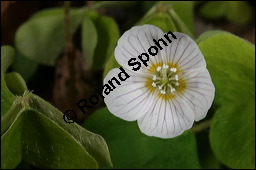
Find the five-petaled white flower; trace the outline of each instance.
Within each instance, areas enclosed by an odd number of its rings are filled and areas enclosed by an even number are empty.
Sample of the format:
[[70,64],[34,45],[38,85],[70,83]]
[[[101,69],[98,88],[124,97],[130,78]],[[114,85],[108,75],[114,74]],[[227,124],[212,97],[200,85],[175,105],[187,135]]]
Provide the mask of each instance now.
[[[158,40],[165,35],[160,28],[152,25],[145,25],[141,26],[136,26],[125,32],[121,37],[115,50],[115,57],[118,63],[123,67],[125,71],[130,77],[107,95],[105,95],[105,102],[110,112],[116,116],[125,120],[130,121],[138,120],[140,131],[149,136],[153,136],[163,138],[170,138],[175,137],[181,134],[186,130],[191,128],[194,121],[198,121],[204,118],[213,101],[215,89],[208,71],[206,68],[206,63],[203,56],[196,43],[189,37],[182,33],[174,32],[176,39],[170,36],[171,43],[167,45],[162,44],[163,49],[158,49],[158,54],[154,56],[149,56],[148,67],[141,63],[136,63],[139,68],[136,72],[127,62],[132,58],[136,58],[139,62],[138,56],[144,53],[148,53],[148,49],[152,46],[156,46],[154,39]],[[107,83],[113,77],[117,75],[120,70],[116,68],[111,70],[105,78],[103,83]]]

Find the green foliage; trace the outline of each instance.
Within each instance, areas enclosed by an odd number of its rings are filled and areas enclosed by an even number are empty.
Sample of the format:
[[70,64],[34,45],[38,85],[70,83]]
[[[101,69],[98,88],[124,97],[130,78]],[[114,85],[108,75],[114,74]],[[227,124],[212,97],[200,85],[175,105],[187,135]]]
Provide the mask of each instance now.
[[216,89],[215,102],[221,106],[216,112],[213,118],[210,133],[210,140],[212,148],[216,156],[222,163],[231,168],[255,168],[255,155],[254,151],[255,147],[255,105],[254,101],[255,97],[255,48],[249,43],[227,32],[215,31],[210,31],[199,37],[199,46],[206,59],[208,68]]
[[97,30],[93,22],[90,17],[86,16],[83,18],[82,27],[82,44],[83,54],[85,59],[85,63],[87,68],[91,68],[93,64],[94,55],[97,44],[98,38]]
[[[15,38],[15,43],[18,50],[21,54],[33,60],[42,64],[49,65],[54,65],[57,58],[63,50],[65,43],[64,15],[64,9],[49,9],[51,10],[46,10],[38,13],[30,19],[21,25],[17,31]],[[82,22],[83,10],[81,9],[72,9],[70,12],[71,28],[73,34]]]
[[15,58],[13,63],[12,65],[13,71],[18,72],[26,81],[30,79],[35,75],[38,68],[38,63],[32,60],[31,59],[24,56],[18,52],[16,52]]
[[226,1],[211,1],[209,2],[208,2],[203,6],[202,7],[200,10],[200,14],[209,19],[216,19],[222,17],[226,14],[227,7],[228,5]]
[[231,22],[239,25],[243,25],[248,23],[251,20],[252,16],[252,10],[248,3],[249,2],[237,1],[210,1],[212,2],[208,2],[201,7],[200,10],[200,14],[206,18],[209,19],[216,19],[225,18]]
[[109,147],[110,152],[113,163],[113,167],[117,169],[122,168],[140,168],[148,168],[152,169],[159,168],[200,168],[197,154],[195,136],[191,131],[188,131],[182,135],[176,138],[170,139],[165,139],[165,140],[153,137],[149,137],[141,133],[137,125],[137,122],[128,122],[120,119],[112,115],[106,108],[103,108],[98,110],[93,114],[85,121],[84,126],[88,129],[100,134],[105,138]]
[[1,46],[1,73],[3,73],[4,74],[7,70],[8,68],[12,63],[14,59],[15,51],[11,46]]
[[110,70],[114,68],[118,68],[121,67],[116,60],[114,56],[114,53],[113,53],[110,58],[107,62],[105,66],[104,73],[103,72],[103,77],[105,77]]
[[5,76],[5,81],[8,86],[9,90],[15,95],[24,95],[22,94],[26,91],[28,91],[26,84],[24,80],[19,73],[13,72],[9,73],[8,72]]
[[[63,114],[57,109],[39,97],[27,91],[26,83],[18,73],[9,73],[4,76],[4,73],[10,65],[13,59],[14,51],[12,47],[6,46],[1,48],[2,50],[1,59],[2,63],[1,78],[1,102],[2,106],[1,131],[1,159],[2,157],[1,168],[7,169],[14,168],[22,161],[39,168],[93,168],[111,166],[111,161],[107,145],[102,137],[96,134],[92,133],[75,123],[71,124],[66,123],[63,119]],[[72,159],[70,159],[70,155],[74,155]]]
[[210,134],[211,145],[214,152],[217,157],[222,163],[231,168],[238,169],[255,169],[255,105],[254,101],[247,102],[239,101],[238,102],[230,103],[226,104],[219,109],[215,114],[214,118],[212,122]]
[[[197,149],[198,155],[202,169],[221,169],[221,165],[217,158],[215,157],[214,153],[213,153],[210,145],[209,136],[209,130],[207,129],[203,130],[200,133],[196,133],[197,145]],[[209,115],[209,112],[208,113]]]
[[252,9],[249,5],[248,2],[238,1],[228,1],[229,5],[228,11],[226,16],[228,20],[229,20],[234,23],[242,25],[243,24],[247,24],[251,19],[253,14],[252,13]]
[[172,32],[176,32],[177,30],[177,28],[176,28],[174,23],[171,17],[166,13],[161,12],[160,14],[160,12],[144,21],[142,22],[144,23],[140,25],[148,24],[153,25],[154,25],[160,28],[165,32],[172,31]]
[[15,51],[11,46],[2,46],[1,49],[1,107],[1,117],[5,115],[10,108],[14,100],[14,96],[7,87],[5,80],[4,75],[8,67],[10,66],[14,59]]
[[87,67],[94,70],[102,69],[112,54],[119,38],[120,36],[119,30],[117,25],[113,19],[109,17],[102,15],[101,15],[94,11],[89,11],[91,12],[88,12],[86,17],[84,18],[82,26],[82,44],[83,52],[85,59]]

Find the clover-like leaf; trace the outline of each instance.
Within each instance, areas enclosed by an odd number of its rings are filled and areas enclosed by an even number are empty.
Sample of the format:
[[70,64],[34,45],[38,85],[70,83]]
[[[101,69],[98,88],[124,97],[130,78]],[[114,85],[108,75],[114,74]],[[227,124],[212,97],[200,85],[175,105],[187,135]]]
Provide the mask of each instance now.
[[255,121],[254,123],[255,116],[255,47],[248,42],[238,37],[226,32],[218,31],[209,31],[198,38],[199,47],[206,59],[207,65],[216,89],[215,101],[220,107],[216,112],[213,118],[210,131],[210,143],[216,157],[225,165],[231,168],[255,168]]
[[200,9],[200,14],[206,18],[209,19],[216,19],[225,18],[233,23],[241,25],[246,24],[251,20],[252,16],[252,10],[248,3],[249,2],[241,1],[212,1],[204,4]]
[[82,30],[82,43],[83,51],[87,65],[90,69],[97,70],[102,69],[113,53],[119,37],[120,35],[118,27],[116,23],[112,18],[102,15],[101,15],[95,11],[91,11],[87,13],[89,18],[84,18]]
[[196,148],[196,143],[194,134],[190,131],[188,131],[182,135],[176,138],[170,139],[162,139],[153,137],[149,137],[140,132],[136,122],[128,122],[120,119],[114,116],[109,112],[107,108],[103,108],[98,110],[88,117],[84,123],[83,126],[90,130],[103,136],[106,140],[108,144],[114,168],[153,168],[151,169],[160,168],[200,168]]
[[[5,74],[4,73],[10,65],[13,59],[14,51],[11,47],[2,47],[1,62],[2,60],[1,81],[1,102],[2,106],[1,113],[1,159],[2,157],[1,168],[7,169],[14,168],[22,161],[39,168],[96,168],[100,167],[111,166],[111,161],[107,145],[102,137],[87,130],[75,123],[71,124],[66,123],[63,119],[63,114],[57,109],[44,100],[28,91],[25,82],[19,74],[14,72]],[[73,158],[69,156],[73,154]]]
[[1,107],[1,117],[5,115],[7,113],[11,106],[14,100],[14,96],[10,91],[7,86],[5,80],[4,75],[8,67],[10,66],[14,59],[15,51],[11,46],[2,46],[1,49]]
[[[28,93],[23,96],[17,96],[15,103],[16,107],[2,118],[1,122],[2,124],[2,129],[7,124],[9,119],[4,118],[12,114],[12,118],[16,117],[8,128],[4,128],[5,130],[2,134],[2,159],[2,168],[14,168],[19,163],[20,159],[13,164],[12,160],[16,159],[14,153],[22,152],[22,160],[35,166],[41,168],[94,168],[107,166],[111,166],[111,162],[107,146],[104,140],[101,136],[90,132],[75,123],[71,124],[67,124],[63,119],[63,114],[55,108],[39,97],[31,93]],[[12,141],[16,141],[18,142],[12,145],[8,145]],[[75,157],[70,157],[70,155],[75,155]],[[20,111],[16,109],[20,107]]]
[[[64,9],[48,9],[50,10],[41,11],[20,26],[15,36],[15,44],[19,52],[23,55],[29,58],[42,64],[50,65],[54,65],[57,58],[60,54],[63,49],[65,44],[64,13]],[[72,9],[70,12],[70,22],[72,33],[74,33],[82,21],[83,11],[82,9]]]
[[13,71],[18,72],[26,81],[30,79],[35,75],[39,65],[38,63],[34,61],[29,58],[24,56],[17,51],[15,57],[14,61],[12,65],[12,67]]

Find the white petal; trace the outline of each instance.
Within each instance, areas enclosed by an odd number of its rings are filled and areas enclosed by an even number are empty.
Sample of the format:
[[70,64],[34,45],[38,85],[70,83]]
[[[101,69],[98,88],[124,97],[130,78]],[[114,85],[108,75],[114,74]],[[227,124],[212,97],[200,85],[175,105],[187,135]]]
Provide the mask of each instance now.
[[182,99],[192,107],[195,113],[195,120],[198,121],[204,118],[212,104],[214,97],[215,89],[208,71],[205,67],[200,69],[194,69],[186,73],[184,77],[186,82],[186,87],[184,91],[181,96]]
[[[164,35],[161,29],[155,26],[151,25],[145,25],[141,26],[137,26],[133,27],[129,30],[124,33],[119,40],[118,43],[117,47],[115,49],[115,57],[118,63],[122,66],[132,71],[133,66],[128,66],[128,61],[132,58],[136,58],[136,61],[139,61],[141,64],[141,69],[135,72],[139,73],[143,73],[142,74],[147,71],[144,69],[148,67],[153,63],[155,63],[162,59],[159,54],[160,54],[160,50],[158,47],[158,54],[155,56],[151,56],[148,51],[148,50],[151,46],[155,46],[153,39],[157,40],[161,38],[163,38]],[[147,53],[149,56],[149,61],[147,62],[148,66],[146,67],[137,57],[143,53]]]
[[[118,117],[128,121],[132,121],[136,120],[144,115],[148,109],[152,102],[153,98],[152,96],[153,94],[149,92],[147,87],[145,87],[145,78],[140,76],[137,74],[126,69],[125,68],[126,73],[130,75],[128,79],[124,81],[120,81],[121,85],[115,86],[117,87],[107,95],[105,95],[103,90],[103,95],[106,96],[104,100],[107,106],[107,107],[111,113]],[[113,77],[119,78],[118,77],[118,75],[120,71],[119,69],[112,69],[105,78],[104,80],[104,84],[107,84],[109,80]]]
[[181,102],[178,98],[171,100],[165,100],[158,98],[143,117],[138,120],[138,124],[141,131],[145,134],[149,136],[153,136],[163,138],[170,138],[175,137],[181,134],[186,130],[192,127],[192,125],[194,121],[194,112],[187,103],[186,103],[181,100]]
[[170,62],[174,64],[177,64],[180,69],[183,70],[196,68],[201,67],[205,67],[206,65],[204,58],[202,54],[195,41],[193,40],[188,36],[182,33],[176,32],[172,33],[175,35],[177,39],[175,39],[171,36],[169,34],[169,37],[172,41],[169,46],[165,47],[166,48],[161,51],[161,55],[164,61]]

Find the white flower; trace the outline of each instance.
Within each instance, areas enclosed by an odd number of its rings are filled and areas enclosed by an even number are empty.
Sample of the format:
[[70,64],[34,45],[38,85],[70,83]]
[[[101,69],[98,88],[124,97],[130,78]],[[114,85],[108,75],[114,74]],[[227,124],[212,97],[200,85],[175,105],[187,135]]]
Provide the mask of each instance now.
[[[203,56],[196,43],[189,37],[182,33],[176,32],[172,33],[176,36],[176,40],[169,33],[168,35],[171,42],[166,39],[162,30],[155,26],[151,25],[144,25],[142,26],[136,26],[125,32],[121,37],[115,50],[115,57],[118,63],[122,66],[126,73],[126,79],[122,77],[125,73],[120,73],[120,69],[112,69],[104,79],[104,84],[108,84],[112,78],[120,74],[124,81],[115,84],[112,90],[107,89],[103,90],[104,99],[109,111],[118,117],[128,121],[138,120],[138,124],[141,131],[148,136],[153,136],[163,138],[170,138],[175,137],[181,134],[186,130],[191,128],[194,121],[198,121],[204,118],[213,101],[215,89],[208,71],[206,68],[206,63]],[[148,49],[152,46],[158,47],[150,50],[154,55],[149,55],[148,62],[146,55],[137,58],[143,53],[149,54]],[[159,41],[160,48],[154,40],[158,41],[161,37],[167,43],[167,47],[163,42]]]

